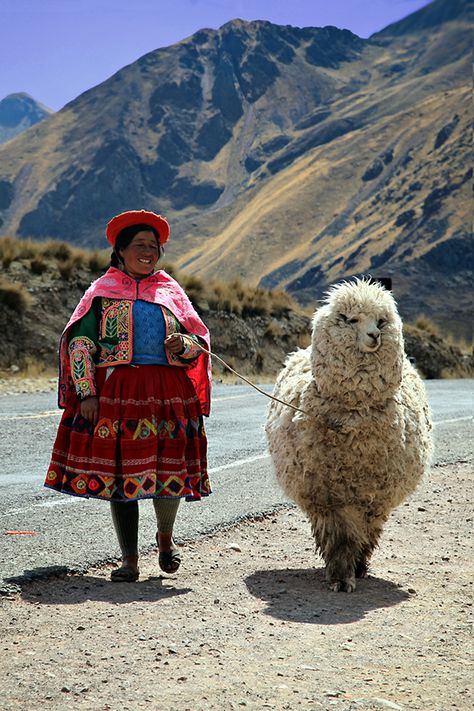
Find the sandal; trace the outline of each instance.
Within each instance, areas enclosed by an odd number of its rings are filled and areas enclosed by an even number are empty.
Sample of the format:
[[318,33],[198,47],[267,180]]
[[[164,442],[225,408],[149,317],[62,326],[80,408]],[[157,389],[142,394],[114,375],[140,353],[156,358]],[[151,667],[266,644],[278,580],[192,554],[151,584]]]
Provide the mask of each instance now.
[[161,570],[169,574],[176,572],[179,568],[181,563],[181,556],[179,550],[176,548],[174,548],[170,551],[164,552],[160,552],[159,547],[159,533],[158,530],[155,536],[159,554],[159,565]]
[[161,570],[167,573],[172,573],[176,572],[179,568],[181,563],[181,556],[177,548],[167,552],[159,552],[159,563]]
[[129,565],[124,565],[120,567],[111,571],[111,582],[136,582],[139,577],[139,570]]

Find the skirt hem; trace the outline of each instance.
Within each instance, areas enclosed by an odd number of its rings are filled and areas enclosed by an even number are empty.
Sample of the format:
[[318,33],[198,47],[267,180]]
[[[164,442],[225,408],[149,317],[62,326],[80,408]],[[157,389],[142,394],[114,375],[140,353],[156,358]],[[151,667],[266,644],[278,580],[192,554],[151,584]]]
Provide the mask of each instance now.
[[137,496],[138,497],[127,498],[117,497],[113,498],[109,498],[101,496],[96,496],[92,494],[78,494],[74,492],[66,491],[44,483],[43,487],[58,493],[72,496],[76,498],[93,499],[109,502],[113,501],[116,502],[125,502],[123,503],[148,499],[165,499],[169,500],[184,499],[188,502],[192,502],[199,501],[213,493],[210,491],[202,494],[198,497],[192,497],[188,495],[164,496],[154,494]]

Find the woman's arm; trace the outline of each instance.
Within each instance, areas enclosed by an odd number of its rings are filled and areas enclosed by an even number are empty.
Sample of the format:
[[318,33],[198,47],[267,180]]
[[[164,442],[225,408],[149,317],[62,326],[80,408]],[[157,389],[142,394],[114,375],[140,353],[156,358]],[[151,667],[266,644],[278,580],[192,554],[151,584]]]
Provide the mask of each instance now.
[[200,345],[207,349],[207,345],[203,339],[197,335],[188,333],[175,316],[171,314],[173,321],[173,332],[164,341],[166,348],[172,353],[178,357],[181,362],[186,364],[191,363],[198,358],[202,352]]
[[96,367],[94,357],[98,350],[98,331],[99,319],[97,310],[94,305],[83,318],[73,324],[68,335],[68,347],[71,375],[75,388],[77,396],[81,402],[81,414],[93,424],[96,424],[98,415],[98,401],[95,374]]

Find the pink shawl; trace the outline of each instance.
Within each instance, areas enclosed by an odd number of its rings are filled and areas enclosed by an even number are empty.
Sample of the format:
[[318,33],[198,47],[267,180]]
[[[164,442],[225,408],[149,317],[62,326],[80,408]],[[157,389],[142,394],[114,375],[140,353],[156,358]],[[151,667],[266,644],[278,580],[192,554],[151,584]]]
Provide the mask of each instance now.
[[[178,282],[165,272],[161,270],[139,281],[133,279],[117,268],[111,266],[106,273],[93,282],[84,294],[74,311],[61,336],[59,351],[60,361],[59,388],[59,407],[65,407],[65,393],[67,386],[67,374],[69,370],[66,335],[70,327],[79,320],[90,310],[94,297],[102,297],[134,301],[140,299],[163,306],[170,310],[188,332],[200,336],[205,342],[210,352],[210,340],[209,331],[196,312],[188,297]],[[211,369],[210,356],[203,354],[186,369],[201,404],[203,414],[208,415],[210,410],[211,378]]]

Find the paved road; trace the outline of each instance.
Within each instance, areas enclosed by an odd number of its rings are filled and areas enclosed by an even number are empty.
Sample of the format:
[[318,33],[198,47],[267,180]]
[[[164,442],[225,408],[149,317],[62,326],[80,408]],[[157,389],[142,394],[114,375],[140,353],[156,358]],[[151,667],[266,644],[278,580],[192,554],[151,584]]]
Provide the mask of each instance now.
[[[55,566],[65,566],[76,570],[119,556],[107,503],[66,496],[44,489],[42,485],[59,417],[54,393],[0,396],[0,482],[1,492],[0,531],[0,589],[13,578],[44,573]],[[268,400],[247,386],[229,386],[217,385],[214,390],[212,417],[206,422],[209,441],[209,465],[214,495],[201,503],[182,503],[177,522],[178,538],[189,540],[231,523],[241,517],[267,511],[286,502],[274,481],[266,448],[263,428]],[[472,444],[472,417],[474,409],[474,380],[428,381],[427,386],[435,423],[436,452],[435,463],[442,465],[460,461],[473,461]],[[144,501],[140,508],[140,543],[143,550],[151,549],[154,539],[154,520],[151,502]],[[4,533],[11,530],[32,530],[35,535],[12,535]]]

